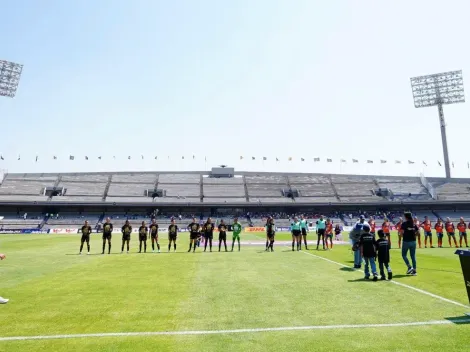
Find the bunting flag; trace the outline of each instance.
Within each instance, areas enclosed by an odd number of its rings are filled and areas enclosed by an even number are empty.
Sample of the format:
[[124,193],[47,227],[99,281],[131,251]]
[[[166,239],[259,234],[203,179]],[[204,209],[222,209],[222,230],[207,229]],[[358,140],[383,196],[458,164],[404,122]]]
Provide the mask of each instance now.
[[192,156],[193,160],[195,159],[195,155]]
[[401,161],[399,160],[395,160],[395,164],[401,164]]
[[18,155],[18,161],[22,158],[20,157],[22,156]]
[[85,156],[85,160],[88,160],[89,159],[88,156]]
[[289,156],[288,161],[292,161],[292,157],[290,157]]
[[243,160],[243,156],[240,156],[240,160]]
[[182,156],[182,160],[184,160],[184,156]]
[[470,162],[467,162],[467,166],[470,170]]
[[114,159],[117,157],[113,156],[113,160]]
[[319,162],[320,160],[320,158],[319,157],[315,157],[314,160],[314,162]]
[[156,157],[153,159],[158,160],[158,156],[154,156]]
[[57,160],[57,156],[53,156],[53,160]]
[[103,158],[100,156],[98,156],[98,159],[101,160]]
[[374,162],[371,160],[367,160],[367,163],[372,164]]
[[144,155],[141,155],[141,159],[143,160],[144,159]]
[[207,157],[205,155],[205,160],[207,163]]
[[306,160],[303,158],[301,158],[301,161],[304,162]]
[[1,160],[4,160],[4,158],[2,154],[0,157]]
[[276,156],[276,162],[280,161],[279,160]]
[[421,161],[423,162],[423,165],[427,166],[427,163],[425,161]]
[[327,157],[327,162],[330,163],[332,162],[332,159],[328,159]]
[[452,162],[452,166],[454,169],[454,162]]
[[263,161],[266,161],[267,159],[267,157],[263,157]]
[[[36,156],[35,160],[37,163],[38,159],[38,156]],[[3,158],[2,159],[3,161]]]
[[132,159],[131,158],[131,156],[128,156],[128,160]]
[[347,161],[345,159],[341,159],[341,163],[346,163]]
[[[75,159],[74,156],[70,155],[69,158],[69,160],[74,160]],[[36,160],[37,162],[37,158],[36,156]]]
[[256,160],[256,158],[254,157],[252,157],[252,160]]
[[380,163],[383,164],[387,163],[387,161],[385,160],[380,160]]
[[441,166],[443,165],[438,161],[438,165]]
[[358,163],[359,162],[358,159],[352,159],[353,163]]
[[416,162],[409,160],[408,159],[408,164],[413,164]]

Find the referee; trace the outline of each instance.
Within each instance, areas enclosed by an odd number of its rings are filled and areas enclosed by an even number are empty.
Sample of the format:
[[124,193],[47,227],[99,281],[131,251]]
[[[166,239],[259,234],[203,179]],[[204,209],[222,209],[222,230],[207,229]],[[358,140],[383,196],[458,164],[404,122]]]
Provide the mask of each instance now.
[[325,250],[325,236],[326,222],[321,214],[319,221],[318,219],[316,222],[316,228],[318,236],[316,250],[318,250],[319,249],[320,239],[322,240],[323,250]]

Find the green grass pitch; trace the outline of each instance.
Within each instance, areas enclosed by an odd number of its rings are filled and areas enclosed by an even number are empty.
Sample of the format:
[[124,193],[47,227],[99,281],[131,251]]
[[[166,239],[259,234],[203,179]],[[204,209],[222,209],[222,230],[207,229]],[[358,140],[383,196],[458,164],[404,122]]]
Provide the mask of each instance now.
[[[352,256],[349,245],[336,245],[332,251],[314,250],[292,252],[287,245],[275,245],[275,253],[265,253],[262,245],[242,246],[242,252],[224,253],[187,253],[189,234],[180,234],[177,252],[166,253],[167,240],[161,235],[162,253],[137,254],[137,236],[133,235],[130,255],[120,254],[120,235],[113,235],[113,255],[101,255],[101,235],[92,235],[92,255],[77,256],[80,235],[0,235],[0,251],[8,256],[0,265],[0,295],[11,299],[8,304],[0,306],[0,351],[355,351],[468,351],[470,342],[470,323],[454,323],[470,312],[470,307],[463,307],[391,282],[369,282],[362,280],[363,273],[336,264],[352,265]],[[392,249],[392,268],[397,282],[429,292],[464,305],[469,305],[458,259],[451,248],[418,250],[418,277],[405,276],[405,268],[398,250]],[[166,335],[102,336],[8,341],[5,337],[116,333],[130,332],[170,332]],[[242,241],[264,241],[264,234],[242,234]],[[283,328],[271,331],[237,331],[241,329],[258,329]],[[289,234],[278,234],[277,240],[290,240]],[[366,327],[340,327],[340,325],[357,325],[370,324]],[[425,325],[399,325],[424,321]],[[202,334],[183,334],[187,331],[202,331]],[[314,327],[303,330],[288,330],[296,327]],[[429,326],[428,322],[445,322]],[[392,245],[398,244],[394,236]],[[219,330],[236,330],[227,333]],[[309,235],[311,241],[316,235]]]

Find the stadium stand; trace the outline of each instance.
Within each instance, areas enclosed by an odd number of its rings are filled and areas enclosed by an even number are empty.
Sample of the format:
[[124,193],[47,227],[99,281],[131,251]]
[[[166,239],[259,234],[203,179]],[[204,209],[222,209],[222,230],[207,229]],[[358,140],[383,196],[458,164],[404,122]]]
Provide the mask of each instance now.
[[434,182],[433,185],[434,189],[437,193],[437,200],[448,201],[453,201],[466,200],[470,199],[470,183],[450,182],[445,183],[439,182]]
[[47,186],[53,186],[53,182],[49,181],[40,181],[25,179],[14,179],[7,178],[3,182],[0,188],[0,195],[39,195],[43,194],[44,188]]
[[107,183],[99,182],[67,182],[61,181],[58,186],[59,188],[62,187],[66,189],[64,195],[71,196],[98,196],[102,197]]
[[145,191],[149,189],[153,189],[156,183],[116,183],[114,180],[110,185],[107,193],[108,197],[115,196],[128,196],[141,197],[145,196]]

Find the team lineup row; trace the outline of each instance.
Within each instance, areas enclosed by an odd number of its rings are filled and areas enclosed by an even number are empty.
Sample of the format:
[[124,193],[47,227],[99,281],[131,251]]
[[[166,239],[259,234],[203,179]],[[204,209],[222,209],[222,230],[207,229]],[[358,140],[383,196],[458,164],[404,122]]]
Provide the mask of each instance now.
[[[436,230],[438,241],[438,247],[441,248],[445,228],[448,237],[449,245],[452,248],[452,239],[455,246],[459,248],[455,236],[455,225],[447,218],[445,224],[440,218],[433,227],[427,216],[422,223],[415,217],[414,222],[418,227],[424,229],[425,241],[425,249],[429,240],[430,248],[433,248],[432,237],[432,228]],[[194,250],[203,243],[205,252],[209,244],[209,250],[212,251],[213,234],[215,226],[210,217],[204,224],[200,225],[195,217],[187,227],[190,233],[190,247],[188,251]],[[317,250],[321,242],[324,249],[331,249],[333,245],[333,233],[338,240],[342,230],[339,224],[334,225],[332,221],[321,216],[315,223],[315,228],[318,235],[317,242]],[[152,252],[157,246],[157,251],[160,251],[160,245],[158,241],[159,225],[153,220],[148,227],[144,220],[138,230],[139,238],[139,253],[147,250],[147,240],[149,233],[152,244]],[[292,251],[297,244],[297,250],[301,250],[303,243],[308,250],[306,237],[309,230],[309,223],[303,215],[299,218],[294,217],[290,229],[292,236]],[[111,250],[111,239],[114,228],[109,217],[103,225],[103,238],[102,255],[105,251],[106,243],[108,244],[108,254]],[[276,230],[273,218],[269,217],[266,224],[266,250],[273,250],[274,238]],[[132,227],[127,220],[121,229],[122,235],[121,253],[126,248],[129,253]],[[176,252],[176,242],[179,229],[173,218],[168,228],[168,252],[173,242],[173,248]],[[85,241],[87,244],[88,254],[90,250],[90,235],[93,231],[86,220],[81,229],[82,233],[80,251],[81,255]],[[222,219],[218,226],[219,236],[219,252],[222,244],[227,252],[227,226]],[[231,227],[233,231],[232,252],[236,241],[240,251],[240,234],[243,228],[236,217]],[[460,236],[460,248],[464,243],[468,247],[466,230],[470,228],[470,224],[466,224],[462,217],[457,225]],[[392,226],[388,219],[384,219],[382,230],[390,243],[390,233]],[[401,249],[402,236],[401,227],[403,221],[401,217],[399,222],[394,225],[398,232],[398,245]],[[368,220],[372,235],[376,233],[376,224],[374,218]],[[418,247],[421,248],[421,234],[417,233]]]
[[[187,227],[190,233],[190,246],[188,252],[193,251],[203,243],[205,252],[209,244],[209,249],[212,253],[212,243],[215,226],[210,218],[201,226],[194,217],[193,220]],[[144,220],[138,230],[139,242],[139,253],[146,252],[148,235],[150,234],[153,253],[156,245],[157,251],[160,252],[159,235],[159,227],[155,219],[152,222],[148,227]],[[111,251],[111,240],[114,227],[108,217],[103,225],[102,240],[102,254],[105,254],[106,244],[108,244],[108,255]],[[132,227],[127,219],[121,229],[122,235],[122,239],[121,254],[126,247],[128,254],[130,249],[130,240],[132,231]],[[168,251],[170,251],[172,243],[174,251],[176,251],[176,242],[179,229],[173,218],[168,228]],[[81,254],[85,243],[87,244],[88,254],[90,254],[90,235],[93,231],[86,220],[84,225],[81,229],[82,234],[79,254]],[[219,252],[223,243],[227,252],[227,226],[222,219],[218,226],[219,236]],[[242,227],[237,218],[232,225],[233,235],[232,252],[236,241],[238,242],[238,249],[240,252],[240,234],[242,231]]]

